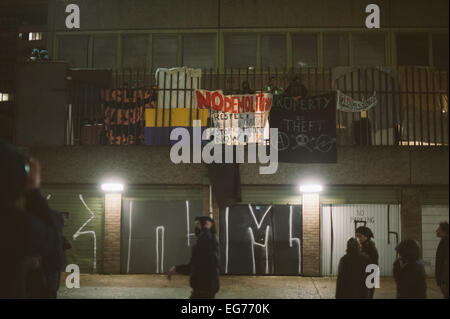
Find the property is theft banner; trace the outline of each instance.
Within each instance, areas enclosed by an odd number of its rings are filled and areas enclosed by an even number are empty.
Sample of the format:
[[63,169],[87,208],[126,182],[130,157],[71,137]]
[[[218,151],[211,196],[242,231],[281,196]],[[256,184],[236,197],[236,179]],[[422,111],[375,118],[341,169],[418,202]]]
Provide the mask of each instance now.
[[270,128],[278,128],[278,137],[279,161],[291,163],[337,163],[336,135],[336,92],[333,93],[305,98],[298,100],[282,96],[275,96],[270,114]]

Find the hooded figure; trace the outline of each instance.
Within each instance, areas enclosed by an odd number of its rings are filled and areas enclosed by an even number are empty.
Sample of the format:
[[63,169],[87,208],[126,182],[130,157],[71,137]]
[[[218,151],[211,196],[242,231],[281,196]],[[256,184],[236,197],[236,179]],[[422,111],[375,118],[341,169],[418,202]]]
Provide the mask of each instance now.
[[216,231],[214,221],[209,217],[205,216],[195,217],[195,233],[197,237],[197,241],[192,248],[191,259],[189,264],[185,265],[176,265],[169,273],[169,280],[172,273],[177,273],[190,275],[190,284],[193,290],[190,299],[213,299],[219,290],[220,286],[219,282],[220,266],[219,260],[220,256],[219,245],[216,235]]
[[416,241],[412,240],[403,240],[396,248],[399,258],[394,262],[393,273],[397,286],[397,299],[426,299],[426,278],[424,266],[419,258],[420,254],[420,248]]
[[369,291],[365,282],[367,274],[366,273],[366,268],[369,263],[368,257],[361,252],[357,238],[350,238],[347,242],[347,246],[346,253],[340,260],[338,268],[338,275],[336,285],[336,299],[367,299],[369,296]]
[[48,297],[47,288],[47,277],[43,268],[43,263],[47,262],[55,270],[55,263],[47,257],[59,255],[55,242],[58,240],[58,232],[52,220],[51,213],[44,198],[40,194],[39,188],[38,165],[30,160],[13,145],[0,141],[0,259],[0,298]]
[[[379,257],[377,249],[373,240],[374,236],[370,228],[365,226],[361,226],[356,229],[356,236],[360,242],[361,246],[362,253],[368,256],[369,260],[369,264],[379,265]],[[375,289],[374,287],[369,290],[369,298],[372,299],[374,295]]]
[[437,237],[441,238],[436,253],[435,272],[436,284],[440,287],[445,299],[449,299],[449,226],[448,222],[441,222],[436,232]]

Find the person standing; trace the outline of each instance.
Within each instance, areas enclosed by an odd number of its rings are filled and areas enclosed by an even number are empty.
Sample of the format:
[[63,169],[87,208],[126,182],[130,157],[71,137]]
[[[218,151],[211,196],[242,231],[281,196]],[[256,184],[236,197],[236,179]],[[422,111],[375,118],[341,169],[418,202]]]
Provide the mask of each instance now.
[[[369,264],[379,265],[379,257],[377,249],[373,240],[374,236],[370,228],[365,226],[361,226],[356,229],[356,236],[361,246],[362,252],[368,256],[369,260]],[[371,288],[369,291],[369,299],[373,299],[375,288]]]
[[192,251],[190,263],[185,265],[179,265],[172,267],[168,274],[169,281],[172,275],[177,273],[181,274],[190,275],[190,284],[192,288],[192,293],[189,299],[214,299],[215,295],[219,290],[220,286],[219,279],[219,260],[220,256],[219,247],[214,222],[210,217],[205,216],[195,217],[195,233],[197,237],[197,241],[192,248]]
[[347,242],[347,246],[346,253],[340,260],[338,268],[338,273],[336,285],[336,299],[369,299],[369,291],[366,285],[366,268],[369,263],[369,258],[361,252],[360,246],[356,238],[350,238]]
[[397,299],[426,299],[426,278],[424,266],[422,262],[419,258],[420,254],[420,248],[416,241],[412,240],[403,240],[396,248],[399,257],[397,259],[394,263],[393,269],[393,273],[397,288]]
[[239,93],[239,94],[246,95],[251,94],[255,94],[255,91],[250,88],[250,85],[248,81],[243,81],[242,84],[242,88],[240,92]]
[[436,231],[437,237],[441,238],[440,242],[438,246],[436,254],[435,271],[435,276],[437,285],[439,286],[443,294],[445,299],[449,299],[449,234],[449,222],[441,222],[438,227]]
[[271,76],[269,80],[269,82],[264,89],[264,91],[273,95],[280,95],[284,93],[284,90],[276,85],[276,78],[273,76]]
[[295,76],[292,81],[287,88],[285,92],[287,96],[292,98],[292,99],[296,101],[303,98],[307,97],[308,93],[307,89],[306,88],[302,83],[301,79],[299,76]]

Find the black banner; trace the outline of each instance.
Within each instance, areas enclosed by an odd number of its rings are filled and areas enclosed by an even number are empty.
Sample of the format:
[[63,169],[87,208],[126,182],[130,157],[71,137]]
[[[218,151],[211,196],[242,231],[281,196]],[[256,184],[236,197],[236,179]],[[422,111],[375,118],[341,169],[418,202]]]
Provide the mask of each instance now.
[[310,97],[296,100],[285,96],[275,96],[273,106],[270,115],[270,128],[278,128],[278,138],[279,162],[298,163],[337,163],[336,136],[336,92],[328,94]]

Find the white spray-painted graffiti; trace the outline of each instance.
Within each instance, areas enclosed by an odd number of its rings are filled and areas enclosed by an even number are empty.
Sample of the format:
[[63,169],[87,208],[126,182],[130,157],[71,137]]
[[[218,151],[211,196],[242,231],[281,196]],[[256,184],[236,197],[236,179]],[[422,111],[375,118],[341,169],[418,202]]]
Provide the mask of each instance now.
[[80,200],[88,211],[90,212],[91,216],[76,232],[73,236],[73,240],[76,240],[80,235],[91,234],[93,237],[93,252],[94,256],[93,261],[93,270],[95,273],[97,268],[96,251],[97,248],[96,243],[96,235],[95,231],[82,231],[88,223],[92,221],[95,217],[95,215],[85,202],[83,196],[79,193],[79,198]]
[[128,247],[127,265],[127,273],[129,273],[130,268],[131,250],[131,242],[132,224],[132,201],[130,201],[130,205],[129,220],[129,230]]
[[[160,226],[156,227],[156,273],[163,273],[164,271],[164,234],[165,230],[164,226]],[[159,243],[159,233],[161,233],[161,258],[160,260],[159,249],[160,251]]]
[[187,232],[187,246],[190,247],[190,240],[191,236],[195,236],[195,233],[190,233],[190,224],[189,205],[189,201],[186,200],[186,214]]
[[225,218],[226,237],[226,241],[225,258],[225,274],[228,274],[228,264],[229,246],[229,231],[228,227],[229,221],[229,207],[226,207]]
[[301,243],[300,238],[293,238],[292,235],[292,223],[293,211],[293,207],[294,206],[290,205],[289,220],[289,244],[292,249],[293,245],[293,242],[297,243],[298,249],[298,261],[299,259],[298,266],[298,274],[301,274]]
[[[253,274],[256,274],[256,267],[254,253],[255,246],[257,246],[265,248],[265,261],[266,265],[265,272],[267,274],[269,273],[269,269],[268,246],[268,239],[270,227],[271,226],[267,225],[266,228],[264,244],[261,244],[255,241],[253,230],[251,227],[248,228],[251,240],[251,247],[253,267]],[[263,216],[258,224],[258,222],[255,214],[251,205],[252,204],[248,204],[249,209],[252,216],[258,229],[260,229],[263,222],[266,216],[270,210],[271,210],[272,206],[269,206],[263,215]]]
[[265,265],[266,263],[265,273],[267,274],[269,273],[269,269],[268,248],[268,238],[269,234],[270,226],[267,226],[266,228],[264,244],[257,243],[255,240],[252,228],[250,227],[248,228],[251,240],[251,244],[252,250],[251,248],[252,256],[253,274],[256,275],[256,270],[255,255],[254,251],[256,245],[260,247],[265,248]]
[[[261,205],[247,204],[244,206],[238,205],[235,207],[225,207],[223,225],[224,274],[236,273],[241,273],[242,266],[236,259],[247,257],[245,252],[230,251],[230,245],[235,241],[247,244],[247,240],[250,241],[249,262],[252,265],[248,272],[254,274],[269,274],[274,273],[295,275],[296,274],[301,274],[302,255],[301,251],[302,245],[302,241],[298,226],[301,225],[301,211],[297,205],[266,205]],[[233,227],[234,222],[241,223],[245,220],[245,235],[240,229],[237,233]],[[248,217],[241,216],[248,213]],[[271,256],[272,253],[279,257]],[[275,215],[269,215],[271,211]],[[239,268],[235,267],[239,264]]]

